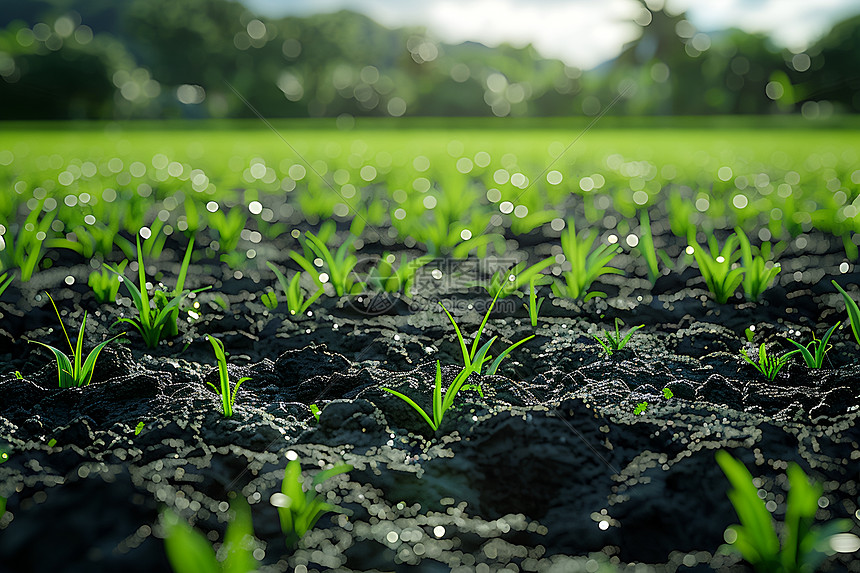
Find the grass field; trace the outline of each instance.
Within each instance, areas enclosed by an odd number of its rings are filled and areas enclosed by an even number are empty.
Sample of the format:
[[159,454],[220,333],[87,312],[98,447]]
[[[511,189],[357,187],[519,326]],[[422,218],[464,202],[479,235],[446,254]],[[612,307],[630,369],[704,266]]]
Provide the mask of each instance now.
[[[850,240],[859,227],[860,135],[847,121],[813,129],[785,119],[673,120],[661,123],[638,120],[629,128],[618,118],[607,118],[588,130],[586,123],[569,121],[555,125],[471,120],[415,121],[402,124],[365,120],[345,131],[332,121],[277,122],[274,131],[259,121],[221,123],[9,124],[0,145],[0,183],[9,191],[0,195],[0,218],[6,242],[49,218],[43,229],[49,247],[84,241],[97,244],[85,254],[109,250],[110,237],[81,238],[97,227],[135,235],[142,227],[193,232],[208,230],[220,248],[242,244],[246,227],[272,239],[305,220],[313,225],[326,218],[361,223],[352,229],[395,227],[397,237],[409,247],[420,244],[432,252],[443,252],[488,230],[523,233],[576,214],[603,232],[637,233],[639,213],[647,209],[655,223],[654,234],[669,228],[678,236],[740,225],[761,239],[785,239],[815,229],[844,238],[849,257],[857,256]],[[37,207],[44,215],[27,227],[26,216]],[[7,258],[3,267],[16,266]]]

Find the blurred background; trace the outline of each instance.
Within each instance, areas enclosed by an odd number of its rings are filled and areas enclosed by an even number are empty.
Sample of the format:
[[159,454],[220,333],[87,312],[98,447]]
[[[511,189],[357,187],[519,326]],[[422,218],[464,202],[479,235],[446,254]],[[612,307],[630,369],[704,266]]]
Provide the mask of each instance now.
[[0,119],[94,119],[231,118],[254,117],[230,85],[267,117],[431,116],[512,117],[596,116],[620,96],[608,113],[613,115],[801,114],[811,120],[860,111],[860,1],[728,0],[719,3],[678,0],[435,0],[429,1],[365,0],[0,0]]

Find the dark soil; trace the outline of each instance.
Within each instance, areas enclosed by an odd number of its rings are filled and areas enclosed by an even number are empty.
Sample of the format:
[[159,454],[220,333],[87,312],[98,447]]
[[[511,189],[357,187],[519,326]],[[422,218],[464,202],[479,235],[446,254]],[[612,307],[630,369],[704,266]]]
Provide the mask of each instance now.
[[[50,289],[73,340],[87,310],[86,351],[119,329],[110,325],[131,305],[98,305],[85,283],[90,267],[70,260],[40,273],[22,288],[13,284],[0,300],[0,438],[10,457],[0,468],[0,495],[8,498],[7,513],[0,520],[0,570],[12,572],[169,571],[158,517],[161,506],[173,508],[218,544],[224,537],[229,491],[251,502],[255,535],[263,542],[260,571],[596,571],[604,565],[650,564],[641,570],[747,570],[737,556],[721,548],[725,528],[738,520],[726,494],[729,484],[713,457],[716,450],[727,448],[758,478],[762,496],[777,503],[776,518],[784,516],[787,464],[794,461],[825,487],[818,520],[853,517],[857,534],[860,499],[860,363],[842,299],[829,280],[848,286],[860,283],[860,274],[839,272],[844,257],[837,242],[810,236],[805,250],[788,249],[777,284],[757,303],[714,304],[695,268],[662,276],[653,287],[642,278],[610,276],[600,286],[610,297],[584,303],[547,297],[536,329],[516,297],[499,301],[483,337],[498,336],[497,348],[536,334],[503,362],[498,375],[472,378],[484,391],[463,390],[435,434],[412,408],[380,387],[398,389],[429,409],[437,359],[446,385],[463,362],[453,329],[436,302],[442,299],[470,340],[489,302],[486,292],[461,286],[448,265],[441,279],[420,275],[411,300],[400,296],[322,297],[308,317],[290,318],[283,303],[272,313],[258,299],[275,282],[268,270],[235,272],[209,259],[193,264],[187,287],[214,286],[196,297],[200,319],[182,325],[179,338],[147,350],[136,332],[108,345],[99,358],[90,387],[58,390],[56,364],[45,350],[25,340],[67,346],[43,290]],[[279,491],[288,455],[297,454],[308,473],[345,460],[354,470],[322,484],[327,500],[350,511],[351,515],[326,514],[294,551],[287,551],[270,496]],[[756,325],[755,343],[790,351],[786,337],[808,341],[842,319],[824,370],[810,370],[797,358],[770,383],[740,357],[747,326]],[[222,339],[229,354],[231,380],[250,376],[241,387],[233,418],[222,417],[219,398],[206,383],[219,380],[207,333]],[[591,335],[613,327],[616,316],[628,326],[644,324],[625,350],[608,358]],[[823,570],[860,571],[856,554],[829,557]],[[161,266],[149,269],[170,285],[179,255],[166,251]],[[636,261],[619,257],[618,267],[635,269]],[[538,243],[529,249],[540,256],[550,248]],[[323,410],[317,422],[308,407],[313,403]],[[649,404],[643,415],[633,415],[640,402]],[[217,295],[229,302],[228,311],[214,301]]]

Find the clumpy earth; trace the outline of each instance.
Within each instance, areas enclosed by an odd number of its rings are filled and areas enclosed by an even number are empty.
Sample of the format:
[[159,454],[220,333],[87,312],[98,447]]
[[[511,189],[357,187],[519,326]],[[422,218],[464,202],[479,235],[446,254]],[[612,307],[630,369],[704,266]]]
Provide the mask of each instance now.
[[[67,344],[43,290],[50,289],[73,341],[87,310],[86,350],[121,330],[114,320],[134,314],[123,290],[118,304],[98,305],[85,283],[90,266],[71,259],[38,274],[30,284],[11,286],[0,300],[0,441],[9,459],[0,465],[0,495],[9,499],[0,523],[0,570],[12,572],[170,571],[158,513],[167,506],[192,523],[218,548],[225,534],[230,496],[243,496],[250,502],[260,571],[552,571],[747,571],[748,566],[724,546],[723,531],[738,519],[726,495],[729,485],[713,455],[725,448],[747,466],[778,521],[784,518],[788,463],[795,462],[824,486],[817,519],[850,518],[860,533],[860,363],[842,299],[829,282],[834,277],[856,297],[860,274],[846,272],[838,242],[812,236],[804,247],[785,251],[778,281],[757,304],[736,298],[724,306],[712,302],[696,269],[682,266],[651,284],[642,278],[609,276],[600,286],[608,298],[579,302],[547,297],[536,329],[516,296],[498,301],[482,337],[498,336],[494,350],[535,334],[506,359],[496,375],[469,379],[483,391],[463,390],[435,433],[407,403],[381,389],[385,386],[407,394],[429,410],[438,359],[447,387],[463,364],[452,326],[436,302],[442,300],[471,340],[489,303],[486,292],[419,275],[411,296],[322,297],[302,318],[288,315],[283,304],[269,312],[258,295],[276,282],[266,270],[231,271],[214,259],[192,264],[187,287],[214,286],[193,299],[195,317],[183,320],[180,337],[149,350],[134,332],[106,346],[89,387],[57,390],[56,362],[45,350],[25,341],[38,340],[62,348]],[[355,468],[322,484],[319,494],[348,513],[327,513],[294,549],[287,549],[270,496],[279,491],[288,459],[300,459],[307,479],[321,469],[344,461]],[[811,370],[794,358],[771,383],[740,358],[747,327],[755,325],[754,342],[779,353],[791,349],[785,337],[807,342],[841,319],[823,370]],[[227,348],[230,378],[251,377],[240,387],[233,418],[222,416],[219,397],[206,383],[219,383],[214,355],[205,334],[217,335]],[[592,336],[613,327],[616,316],[628,327],[643,323],[625,350],[607,357]],[[154,282],[177,276],[180,247],[149,268]],[[860,571],[857,553],[830,556],[821,570]],[[621,268],[634,268],[636,261],[619,257]],[[322,410],[318,421],[309,409],[313,403]]]

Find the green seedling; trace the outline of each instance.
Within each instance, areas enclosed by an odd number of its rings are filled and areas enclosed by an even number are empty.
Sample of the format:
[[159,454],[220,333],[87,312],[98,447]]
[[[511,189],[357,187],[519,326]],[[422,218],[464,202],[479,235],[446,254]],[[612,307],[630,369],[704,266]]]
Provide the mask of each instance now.
[[810,573],[816,570],[830,550],[830,541],[833,536],[851,530],[852,522],[846,519],[837,519],[818,525],[813,525],[823,489],[820,484],[812,485],[803,470],[794,463],[790,464],[787,471],[790,487],[787,497],[785,520],[780,529],[782,536],[778,535],[772,516],[759,496],[759,491],[746,467],[724,450],[718,450],[715,458],[733,487],[727,493],[741,524],[727,527],[725,538],[736,551],[760,573]]
[[[196,293],[211,287],[206,287],[192,291],[183,290],[174,292],[173,298],[168,300],[167,295],[162,300],[161,308],[151,306],[147,289],[144,262],[139,237],[137,241],[138,270],[140,289],[127,279],[117,267],[104,266],[119,276],[126,287],[139,314],[139,318],[119,318],[116,323],[126,322],[132,325],[141,335],[147,347],[155,348],[161,340],[178,330],[176,323],[178,319],[178,308],[183,299],[191,293]],[[184,283],[184,271],[188,268],[184,260],[179,282]],[[191,244],[186,255],[187,259]]]
[[780,264],[774,264],[771,260],[771,243],[766,241],[762,245],[757,256],[753,255],[753,249],[746,235],[740,227],[736,227],[735,230],[740,242],[741,259],[744,276],[742,281],[742,285],[747,301],[757,301],[765,290],[770,287],[780,270]]
[[[91,272],[88,278],[88,284],[92,289],[96,300],[101,303],[115,302],[116,298],[121,282],[119,276],[115,273],[104,268],[100,270]],[[123,273],[129,261],[123,260],[116,268],[121,273]]]
[[589,299],[596,296],[606,297],[605,293],[598,291],[588,292],[589,288],[596,279],[605,274],[624,274],[622,270],[607,266],[620,251],[619,245],[602,244],[592,251],[593,244],[597,236],[597,231],[593,230],[586,236],[577,237],[574,220],[571,218],[567,220],[567,230],[561,237],[561,246],[566,259],[571,265],[571,270],[562,274],[563,282],[555,281],[551,287],[555,295],[560,297]]
[[776,357],[767,354],[765,343],[760,343],[758,355],[758,362],[751,359],[747,352],[743,347],[740,352],[744,359],[754,367],[770,381],[773,381],[778,373],[787,363],[793,354],[799,352],[799,350],[794,350],[780,356]]
[[159,258],[161,254],[168,235],[161,232],[166,222],[157,217],[149,227],[150,233],[148,237],[143,240],[142,249],[145,257]]
[[263,293],[260,297],[261,300],[266,307],[271,310],[275,310],[278,304],[277,294],[273,291],[269,292]]
[[3,273],[0,277],[0,297],[2,295],[13,281],[13,277],[8,275],[8,273]]
[[631,328],[626,335],[622,338],[619,327],[622,322],[617,316],[615,319],[615,334],[613,338],[611,331],[604,331],[605,340],[596,335],[592,335],[600,344],[606,352],[608,356],[623,349],[627,344],[634,333],[638,330],[644,327],[644,324],[636,326]]
[[212,300],[215,304],[226,312],[229,312],[230,305],[228,301],[224,297],[220,295],[216,295]]
[[[528,296],[529,303],[523,305],[529,313],[530,321],[533,328],[537,327],[538,316],[541,307],[546,297],[537,298],[537,285],[541,278],[534,276],[530,278]],[[545,282],[541,282],[540,284],[549,284],[549,279]]]
[[303,315],[307,310],[324,292],[322,285],[318,283],[319,287],[316,292],[306,299],[300,284],[302,272],[297,273],[288,281],[283,273],[276,267],[271,262],[267,262],[267,266],[274,272],[284,292],[286,299],[288,309],[291,315]]
[[837,284],[835,280],[831,280],[832,283],[842,295],[844,300],[849,317],[851,327],[856,341],[860,345],[860,309],[857,304],[839,284]]
[[225,417],[232,417],[233,413],[233,408],[240,385],[251,378],[247,377],[240,378],[231,390],[227,367],[226,356],[223,343],[219,339],[206,335],[215,352],[218,364],[218,368],[220,384],[220,389],[211,383],[207,384],[220,394],[222,403],[222,410]]
[[102,349],[111,341],[125,334],[124,332],[113,337],[99,344],[83,360],[83,342],[87,312],[84,313],[80,330],[76,345],[72,345],[56,305],[48,293],[48,297],[52,304],[72,353],[72,360],[60,350],[47,344],[33,340],[28,341],[49,349],[54,355],[57,362],[58,372],[59,388],[70,388],[87,386],[91,381],[96,361]]
[[531,208],[525,217],[515,217],[511,219],[511,229],[514,234],[525,234],[542,225],[549,223],[560,215],[558,211],[553,210],[543,209],[532,211]]
[[751,326],[745,329],[744,333],[746,338],[749,343],[753,343],[752,342],[754,338],[755,327],[756,326],[752,325]]
[[[463,357],[464,365],[463,371],[474,372],[480,375],[483,374],[482,369],[484,363],[492,359],[487,353],[497,337],[493,337],[479,349],[480,338],[497,298],[500,294],[496,294],[486,313],[473,341],[471,350],[468,349],[460,329],[451,314],[443,305],[439,303],[454,327],[460,346]],[[531,335],[510,346],[499,354],[489,367],[486,374],[491,375],[495,374],[501,362],[512,350],[531,339],[535,335]]]
[[833,333],[840,325],[842,321],[839,321],[829,329],[821,340],[817,339],[813,333],[813,340],[805,346],[792,339],[787,340],[795,345],[803,358],[807,366],[812,369],[821,369],[825,356],[832,346],[828,344],[830,338]]
[[145,426],[144,422],[140,421],[136,426],[134,431],[135,435],[136,436],[137,436],[141,433]]
[[664,388],[662,392],[665,399],[671,399],[675,396],[674,395],[671,389],[667,387],[668,388]]
[[647,210],[643,210],[640,214],[640,224],[641,234],[639,243],[637,248],[643,256],[647,264],[649,280],[653,285],[660,275],[658,260],[658,254],[654,245],[649,214]]
[[309,407],[311,412],[314,417],[316,421],[319,421],[321,411],[317,405],[312,403]]
[[541,272],[555,262],[555,258],[551,256],[535,264],[530,267],[526,267],[526,263],[522,262],[516,265],[512,269],[505,271],[498,271],[494,273],[490,281],[489,286],[485,287],[489,295],[494,297],[504,298],[515,293],[519,296],[521,296],[520,290],[523,286],[531,284],[532,279],[541,280],[545,280],[548,282],[540,282],[536,284],[548,284],[549,277],[543,277],[539,276]]
[[[159,311],[169,305],[172,300],[184,298],[186,292],[184,288],[186,278],[191,259],[195,237],[191,237],[182,261],[176,285],[172,293],[159,290],[154,291],[154,300],[156,307]],[[179,308],[178,304],[171,309],[168,320],[164,329],[166,336],[171,337],[178,336]],[[197,293],[212,287],[204,287],[191,292]]]
[[170,509],[163,510],[161,516],[165,531],[165,551],[174,573],[251,573],[257,571],[258,564],[252,553],[259,546],[254,537],[250,507],[243,498],[238,498],[229,505],[234,516],[227,527],[223,543],[217,554],[205,536],[193,528]]
[[638,403],[634,410],[634,415],[643,415],[647,410],[648,406],[648,402],[642,402]]
[[351,234],[333,254],[326,244],[311,232],[307,231],[302,242],[306,254],[302,255],[296,252],[290,252],[290,257],[312,276],[319,287],[323,287],[325,281],[310,259],[307,253],[311,253],[322,260],[328,275],[328,280],[334,288],[338,297],[347,294],[356,294],[360,292],[364,285],[360,283],[356,283],[352,280],[351,273],[358,261],[357,257],[351,253],[355,237]]
[[[451,249],[451,256],[456,259],[466,259],[473,250],[479,258],[485,257],[489,246],[492,245],[495,252],[499,255],[504,255],[506,248],[505,240],[503,235],[496,233],[487,233],[474,236],[468,239],[455,243]],[[427,244],[432,254],[438,251],[432,248],[432,244]]]
[[740,255],[737,250],[738,246],[738,237],[733,233],[726,241],[722,249],[719,249],[716,239],[712,234],[709,238],[710,255],[690,236],[690,245],[693,249],[693,253],[702,275],[710,291],[718,303],[725,304],[743,280],[743,267],[731,268]]
[[217,232],[218,236],[218,244],[219,250],[223,253],[228,254],[236,251],[241,237],[241,233],[244,229],[247,222],[247,217],[244,209],[237,207],[233,207],[225,214],[223,210],[217,209],[213,212],[208,213],[207,220],[209,227]]
[[48,447],[52,448],[57,445],[57,441],[54,437],[47,442]]
[[[55,217],[55,211],[48,212],[39,220],[39,216],[43,213],[45,199],[42,199],[36,207],[30,211],[23,225],[19,227],[16,236],[10,230],[0,235],[0,271],[16,268],[20,270],[20,282],[28,282],[37,268],[45,253],[44,244],[51,229],[51,225]],[[3,229],[8,229],[8,225],[0,225]]]
[[280,494],[272,495],[271,502],[277,509],[279,515],[282,532],[286,537],[285,541],[288,549],[294,548],[307,531],[313,528],[319,519],[327,512],[348,513],[343,508],[325,502],[318,494],[317,487],[332,477],[351,471],[353,466],[346,464],[340,464],[316,474],[312,481],[311,486],[306,493],[303,486],[301,465],[298,459],[294,459],[287,464]]
[[16,370],[14,373],[16,379],[22,380],[23,378],[23,374],[22,376],[21,372]]
[[453,404],[454,399],[459,391],[468,387],[474,389],[479,389],[472,385],[466,385],[464,384],[469,375],[473,371],[466,369],[461,371],[446,391],[444,399],[442,397],[441,386],[442,378],[440,362],[437,359],[437,365],[432,407],[432,417],[426,412],[415,402],[407,396],[399,392],[383,386],[381,389],[394,395],[406,402],[416,410],[434,431],[438,430],[444,415]]
[[401,255],[400,265],[394,269],[395,255],[388,253],[384,253],[377,266],[371,269],[368,274],[367,283],[375,289],[384,292],[403,292],[405,296],[409,297],[410,293],[417,271],[435,258],[431,255],[425,255],[409,261],[406,254]]

